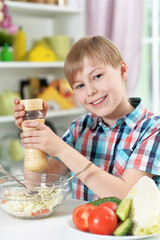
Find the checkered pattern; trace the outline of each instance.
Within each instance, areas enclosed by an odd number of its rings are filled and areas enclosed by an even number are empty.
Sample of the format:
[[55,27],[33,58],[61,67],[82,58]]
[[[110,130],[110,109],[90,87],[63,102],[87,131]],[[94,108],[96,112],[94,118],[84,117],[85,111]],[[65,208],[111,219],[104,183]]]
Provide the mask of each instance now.
[[[160,179],[160,143],[160,116],[155,115],[147,110],[147,109],[143,102],[138,98],[131,99],[132,104],[135,108],[134,111],[118,120],[114,126],[110,127],[106,126],[100,118],[90,113],[74,121],[67,132],[63,135],[63,140],[73,147],[90,161],[105,171],[117,177],[121,177],[125,169],[132,168],[148,172],[153,174],[155,182],[159,185]],[[75,178],[72,183],[72,194],[73,198],[91,201],[98,197],[77,178]]]

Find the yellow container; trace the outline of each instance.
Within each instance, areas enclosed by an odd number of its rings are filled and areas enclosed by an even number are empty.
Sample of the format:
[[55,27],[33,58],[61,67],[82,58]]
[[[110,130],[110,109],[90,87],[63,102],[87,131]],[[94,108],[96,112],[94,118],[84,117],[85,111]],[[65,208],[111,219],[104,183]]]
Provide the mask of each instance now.
[[24,32],[22,27],[19,27],[19,29],[15,37],[13,50],[14,60],[17,61],[22,61],[26,54],[26,36]]
[[55,61],[55,55],[53,51],[43,46],[38,45],[36,46],[30,51],[29,56],[29,61],[37,61],[42,62],[42,61],[44,62]]

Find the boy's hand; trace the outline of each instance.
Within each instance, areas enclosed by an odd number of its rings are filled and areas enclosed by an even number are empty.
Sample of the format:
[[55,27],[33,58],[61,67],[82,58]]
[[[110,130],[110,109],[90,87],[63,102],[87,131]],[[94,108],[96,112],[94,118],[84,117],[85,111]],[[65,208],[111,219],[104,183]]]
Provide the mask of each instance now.
[[21,129],[22,129],[21,126],[22,121],[23,123],[23,118],[25,115],[24,105],[20,104],[20,100],[17,98],[15,99],[14,100],[14,104],[15,104],[13,108],[14,112],[13,116],[14,116],[16,126]]
[[[22,129],[21,127],[22,121],[23,123],[23,118],[25,115],[24,105],[20,104],[20,100],[17,98],[15,99],[14,100],[14,104],[15,104],[13,108],[14,112],[14,116],[13,114],[15,121],[15,123],[18,128]],[[43,102],[43,107],[44,119],[45,119],[47,114],[48,108],[48,104],[45,102]]]
[[49,174],[46,179],[48,181],[46,182],[51,181],[52,178],[52,176],[50,180],[50,174],[55,174],[65,176],[68,172],[69,170],[63,163],[52,157],[51,156],[48,160],[48,164],[47,168],[43,171],[38,173],[36,172],[32,172],[27,169],[24,166],[24,175],[25,183],[28,189],[29,187],[30,189],[35,187],[39,187],[41,182],[41,177],[43,173]]
[[[52,131],[49,127],[42,123],[38,121],[28,121],[24,122],[24,127],[28,128],[28,129],[28,130],[23,132],[20,134],[21,140],[24,146],[24,148],[38,149],[49,154],[51,156],[58,157],[58,155],[63,147],[64,141]],[[30,127],[32,129],[30,130],[29,130]]]
[[48,105],[47,102],[43,102],[43,107],[44,119],[46,118],[47,113],[48,109]]

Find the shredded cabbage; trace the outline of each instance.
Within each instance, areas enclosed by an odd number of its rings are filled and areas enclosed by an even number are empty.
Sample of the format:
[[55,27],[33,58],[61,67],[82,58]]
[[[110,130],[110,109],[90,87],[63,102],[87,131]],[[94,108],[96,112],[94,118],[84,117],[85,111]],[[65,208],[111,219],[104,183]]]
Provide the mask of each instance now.
[[35,190],[39,190],[38,195],[31,195],[26,191],[28,190],[20,191],[16,189],[10,190],[6,190],[5,194],[5,198],[1,202],[1,207],[8,213],[14,216],[24,218],[32,218],[51,215],[61,202],[63,198],[63,194],[60,193],[63,191],[60,187],[53,193],[51,195],[47,196],[47,194],[49,194],[51,189],[47,187],[43,188],[35,188]]
[[127,197],[132,199],[131,210],[130,216],[133,222],[132,234],[136,236],[139,236],[151,234],[156,234],[160,233],[160,193],[154,181],[150,178],[146,176],[144,176],[138,181],[129,193]]

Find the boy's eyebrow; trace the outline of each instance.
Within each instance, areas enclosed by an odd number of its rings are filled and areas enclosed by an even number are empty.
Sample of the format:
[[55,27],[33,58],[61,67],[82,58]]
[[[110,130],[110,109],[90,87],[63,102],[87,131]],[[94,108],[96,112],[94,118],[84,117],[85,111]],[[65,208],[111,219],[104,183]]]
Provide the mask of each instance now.
[[[102,70],[102,68],[100,67],[96,67],[98,68],[94,68],[90,73],[89,71],[88,76],[90,76],[97,70]],[[81,82],[83,80],[74,80],[73,83],[74,84],[78,82]]]
[[77,84],[83,81],[79,80],[75,80],[75,78],[72,84],[73,87],[75,85],[73,84]]
[[93,74],[93,72],[97,70],[97,67],[95,70],[95,68],[87,75],[89,76]]
[[95,72],[97,70],[102,70],[102,68],[98,67],[96,68],[95,68],[87,75],[92,75],[94,71]]
[[81,82],[81,80],[74,80],[73,82],[73,86],[75,83]]

